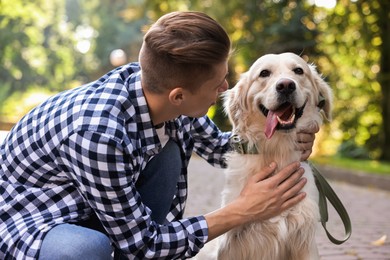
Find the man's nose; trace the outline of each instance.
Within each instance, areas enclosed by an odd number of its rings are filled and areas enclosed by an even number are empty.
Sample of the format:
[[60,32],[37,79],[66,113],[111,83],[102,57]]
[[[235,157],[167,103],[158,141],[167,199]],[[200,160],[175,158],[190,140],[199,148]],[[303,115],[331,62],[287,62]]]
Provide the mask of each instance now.
[[218,90],[220,93],[224,92],[228,89],[229,85],[226,79],[224,83]]

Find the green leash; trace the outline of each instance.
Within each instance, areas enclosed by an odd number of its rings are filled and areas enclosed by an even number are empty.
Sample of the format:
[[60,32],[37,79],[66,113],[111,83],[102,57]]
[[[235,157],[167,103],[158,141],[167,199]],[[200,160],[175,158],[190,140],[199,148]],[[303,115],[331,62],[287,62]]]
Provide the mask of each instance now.
[[[316,167],[310,162],[309,163],[310,167],[312,168],[315,179],[316,185],[319,191],[319,207],[320,211],[321,223],[330,241],[338,245],[342,244],[350,238],[352,230],[351,223],[348,213],[334,191],[326,180],[320,173]],[[328,214],[327,203],[326,198],[331,203],[339,215],[344,225],[345,231],[345,235],[344,239],[340,240],[334,238],[326,228],[326,223],[328,220]]]

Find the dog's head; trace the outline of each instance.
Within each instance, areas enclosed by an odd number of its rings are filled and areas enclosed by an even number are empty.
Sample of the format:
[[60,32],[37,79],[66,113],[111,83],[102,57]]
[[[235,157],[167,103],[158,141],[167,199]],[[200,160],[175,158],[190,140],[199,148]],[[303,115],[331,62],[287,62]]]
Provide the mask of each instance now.
[[329,121],[331,117],[332,95],[330,87],[320,76],[313,65],[309,65],[300,57],[292,53],[283,53],[278,55],[270,54],[261,57],[255,62],[247,72],[242,75],[239,81],[234,88],[226,92],[224,97],[225,101],[225,109],[233,126],[233,131],[241,136],[250,139],[262,132],[267,138],[271,138],[275,133],[284,133],[289,130],[299,128],[304,128],[309,127],[311,123],[319,126],[322,122],[322,113]]

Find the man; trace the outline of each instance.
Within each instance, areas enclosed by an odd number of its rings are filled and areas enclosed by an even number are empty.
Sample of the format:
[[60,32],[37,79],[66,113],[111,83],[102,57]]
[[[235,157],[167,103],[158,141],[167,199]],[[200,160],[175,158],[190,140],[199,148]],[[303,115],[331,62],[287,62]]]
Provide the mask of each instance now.
[[[237,199],[229,205],[208,214],[184,219],[183,215],[187,194],[187,168],[191,153],[195,152],[215,166],[224,166],[223,154],[229,149],[229,133],[223,133],[204,115],[215,102],[219,94],[227,90],[227,63],[231,49],[229,37],[221,26],[205,14],[196,12],[175,12],[163,16],[146,32],[139,57],[139,63],[131,63],[113,70],[96,81],[54,96],[30,112],[13,128],[0,148],[0,234],[0,259],[111,259],[113,245],[117,257],[134,259],[153,258],[186,258],[196,255],[205,243],[233,228],[256,219],[267,219],[278,214],[302,200],[306,195],[300,192],[306,181],[302,178],[303,170],[297,161],[270,178],[276,167],[274,163],[261,171],[249,181]],[[314,139],[315,130],[311,133],[298,135],[304,160],[309,157]]]

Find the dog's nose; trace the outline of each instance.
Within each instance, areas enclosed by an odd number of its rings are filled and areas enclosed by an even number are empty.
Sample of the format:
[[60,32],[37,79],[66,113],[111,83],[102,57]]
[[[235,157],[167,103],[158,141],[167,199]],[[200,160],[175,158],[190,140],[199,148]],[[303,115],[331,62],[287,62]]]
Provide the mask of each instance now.
[[295,83],[292,80],[288,79],[282,79],[277,82],[276,87],[277,92],[281,94],[288,95],[295,91],[296,87]]

